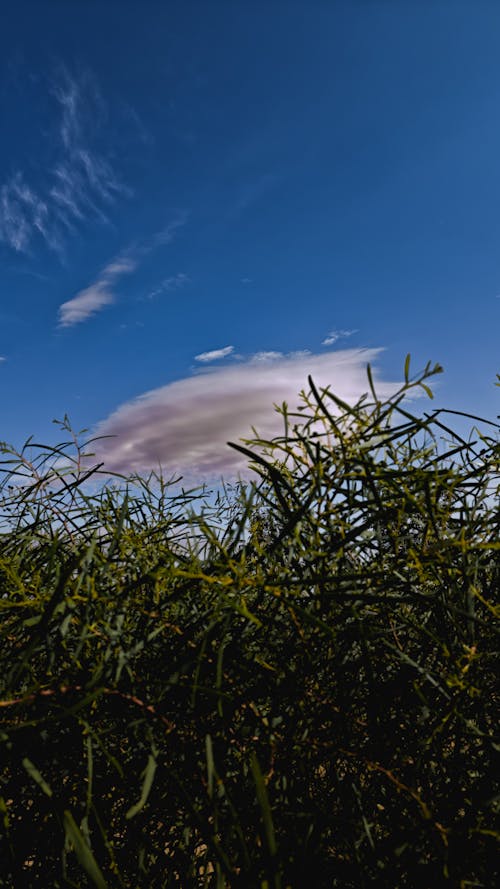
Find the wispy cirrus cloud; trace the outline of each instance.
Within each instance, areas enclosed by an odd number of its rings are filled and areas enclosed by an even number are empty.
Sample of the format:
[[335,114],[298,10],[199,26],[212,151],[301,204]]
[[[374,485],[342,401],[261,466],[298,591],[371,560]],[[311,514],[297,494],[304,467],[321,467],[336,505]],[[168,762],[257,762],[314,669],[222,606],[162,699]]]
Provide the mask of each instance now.
[[230,345],[222,348],[204,352],[197,355],[194,358],[195,361],[203,363],[208,363],[222,359],[230,355],[234,352],[234,346]]
[[[274,362],[283,360],[286,357],[284,353],[273,351],[260,351],[252,355],[249,360],[251,364],[268,364]],[[310,350],[301,350],[288,353],[288,358],[292,360],[307,358],[311,354]]]
[[229,218],[234,218],[238,217],[254,205],[260,201],[274,188],[281,183],[284,177],[282,173],[271,172],[266,172],[243,183],[238,183],[235,201],[229,212]]
[[190,279],[188,275],[184,273],[179,273],[175,275],[167,277],[155,288],[148,294],[148,298],[152,299],[164,293],[171,292],[178,290],[190,283]]
[[322,342],[322,345],[326,346],[330,346],[334,344],[341,339],[347,338],[353,335],[358,332],[357,329],[352,329],[344,330],[332,330]]
[[120,180],[109,157],[96,147],[99,123],[104,117],[104,102],[93,77],[87,71],[74,77],[67,68],[61,67],[56,81],[52,83],[49,92],[53,100],[57,124],[53,132],[52,141],[44,146],[50,157],[49,165],[37,166],[36,158],[32,158],[29,175],[21,168],[15,169],[2,184],[0,190],[0,240],[17,253],[28,253],[38,238],[55,252],[62,253],[66,237],[91,219],[107,220],[106,212],[118,197],[129,195],[131,190]]
[[[105,307],[115,302],[115,284],[119,278],[136,270],[140,264],[151,252],[163,243],[170,243],[179,227],[184,224],[187,219],[187,214],[180,214],[163,231],[170,229],[171,235],[167,241],[158,240],[158,235],[153,235],[148,241],[144,240],[141,244],[129,248],[105,266],[96,280],[87,287],[77,293],[75,297],[63,303],[59,308],[59,327],[71,327],[87,320],[96,314]],[[188,277],[184,275],[179,275],[170,280],[174,282],[178,279],[179,286],[188,281]]]
[[49,209],[46,202],[27,184],[22,173],[18,171],[3,184],[0,190],[0,239],[17,252],[26,252],[34,233],[38,232],[46,241],[50,240]]
[[[273,408],[274,404],[288,403],[293,411],[298,402],[298,394],[307,383],[307,375],[311,374],[316,384],[321,387],[331,386],[333,391],[347,402],[355,402],[367,390],[366,363],[375,361],[382,349],[346,349],[319,355],[302,352],[289,355],[278,353],[259,353],[276,356],[265,360],[252,356],[239,364],[207,369],[205,373],[192,376],[145,393],[135,400],[123,405],[97,426],[95,434],[110,436],[96,444],[96,456],[110,472],[142,472],[161,467],[167,475],[179,473],[194,479],[213,479],[223,474],[227,477],[244,471],[246,464],[243,458],[225,443],[251,435],[253,426],[264,439],[283,433],[282,419]],[[381,396],[390,395],[398,384],[377,381],[377,389]]]
[[59,327],[67,328],[87,320],[106,306],[112,304],[115,300],[113,289],[115,284],[119,278],[134,271],[138,265],[134,259],[122,256],[114,260],[106,266],[96,280],[70,300],[62,304],[59,308]]
[[189,218],[189,211],[184,209],[175,212],[173,219],[162,229],[154,235],[150,243],[147,244],[145,249],[148,250],[154,249],[171,243],[177,234],[177,230],[185,225]]
[[80,113],[82,85],[75,80],[69,77],[67,70],[63,69],[64,82],[53,84],[52,92],[58,101],[61,107],[62,113],[60,129],[62,141],[66,148],[71,149],[79,139],[81,134],[81,125]]

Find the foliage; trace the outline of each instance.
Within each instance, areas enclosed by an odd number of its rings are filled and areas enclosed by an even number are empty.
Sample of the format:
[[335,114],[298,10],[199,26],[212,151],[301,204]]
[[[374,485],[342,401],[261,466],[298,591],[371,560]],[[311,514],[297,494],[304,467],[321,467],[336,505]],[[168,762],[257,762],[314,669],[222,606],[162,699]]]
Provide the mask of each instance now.
[[0,738],[2,773],[0,788],[0,886],[270,887],[486,887],[498,884],[498,771],[497,684],[499,553],[499,426],[485,423],[491,434],[474,428],[468,441],[447,426],[447,411],[411,415],[407,401],[439,368],[429,368],[412,380],[406,361],[404,386],[388,400],[379,400],[368,368],[370,394],[351,406],[310,382],[295,413],[282,406],[284,434],[270,442],[256,438],[239,445],[257,472],[257,481],[209,497],[206,490],[185,491],[159,477],[120,479],[88,487],[100,477],[78,436],[53,449],[30,443],[19,453],[2,445],[0,564]]

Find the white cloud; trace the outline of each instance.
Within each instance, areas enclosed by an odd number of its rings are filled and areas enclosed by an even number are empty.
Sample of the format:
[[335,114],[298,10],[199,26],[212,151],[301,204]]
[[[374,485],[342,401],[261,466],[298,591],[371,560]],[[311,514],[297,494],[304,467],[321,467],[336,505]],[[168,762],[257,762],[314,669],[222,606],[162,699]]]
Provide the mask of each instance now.
[[124,256],[120,256],[107,265],[103,271],[102,275],[106,276],[107,278],[114,277],[127,273],[129,273],[135,270],[137,266],[137,262],[130,257]]
[[322,342],[322,345],[329,346],[333,345],[340,339],[349,337],[358,332],[357,330],[354,329],[350,330],[332,330]]
[[66,160],[57,165],[53,171],[54,183],[50,189],[48,197],[51,202],[51,210],[55,223],[61,223],[72,230],[75,220],[82,221],[92,216],[103,221],[108,220],[102,206],[109,206],[119,194],[130,194],[129,190],[119,182],[108,162],[89,151],[81,149],[75,152]]
[[8,181],[4,183],[0,191],[0,240],[4,241],[12,248],[18,252],[27,251],[33,232],[37,231],[47,240],[48,208],[46,203],[28,186],[21,172],[17,172]]
[[70,327],[85,321],[106,306],[114,302],[114,294],[112,288],[118,277],[133,272],[137,265],[136,261],[129,257],[122,256],[114,260],[105,267],[96,281],[80,292],[76,296],[59,307],[59,327]]
[[52,90],[53,94],[61,106],[62,113],[60,129],[62,141],[66,148],[71,149],[79,138],[81,129],[79,113],[79,109],[82,99],[82,87],[74,80],[69,75],[67,71],[63,68],[63,80],[59,83],[54,85]]
[[189,276],[184,273],[179,273],[175,275],[165,278],[158,287],[157,287],[148,294],[148,298],[152,299],[165,292],[171,292],[182,288],[190,282]]
[[226,347],[219,349],[209,351],[196,355],[194,360],[199,362],[206,363],[213,362],[228,356],[234,351],[234,346],[231,345]]
[[171,243],[175,236],[178,228],[184,226],[188,220],[189,216],[189,212],[185,210],[181,210],[176,216],[168,225],[154,236],[152,243],[147,249],[151,249]]
[[275,351],[262,351],[256,353],[251,357],[250,362],[252,364],[268,364],[284,358],[285,357],[283,353]]
[[[378,357],[380,349],[347,349],[329,353],[294,356],[271,353],[276,357],[266,361],[254,357],[239,364],[210,369],[205,373],[186,378],[146,393],[123,405],[97,426],[94,434],[113,436],[95,444],[97,458],[104,461],[106,470],[122,472],[144,472],[161,466],[167,475],[179,473],[194,479],[214,479],[221,475],[233,475],[245,469],[246,464],[242,457],[225,443],[252,436],[251,430],[254,426],[262,437],[269,438],[282,433],[282,420],[272,406],[286,401],[293,411],[298,403],[298,393],[307,386],[307,377],[310,373],[318,387],[331,386],[332,390],[347,402],[355,402],[368,388],[365,365]],[[396,384],[377,382],[377,389],[382,397],[394,391]]]
[[[59,327],[70,327],[86,320],[108,305],[115,301],[113,289],[117,278],[134,271],[142,260],[163,242],[159,242],[156,235],[148,242],[144,241],[141,245],[130,248],[107,265],[96,280],[70,300],[63,303],[59,308]],[[172,290],[189,281],[188,275],[180,274],[163,282],[166,285],[169,281]],[[186,221],[187,215],[176,218],[171,225],[173,233]]]
[[114,302],[114,297],[112,293],[105,282],[98,281],[78,293],[73,299],[62,304],[59,309],[60,319],[59,326],[64,327],[70,327],[84,321],[101,310],[105,306]]
[[59,116],[59,139],[54,141],[51,158],[45,169],[39,168],[36,185],[27,182],[25,172],[19,168],[0,187],[0,240],[18,253],[28,253],[37,238],[41,238],[49,248],[61,254],[66,235],[76,231],[77,226],[93,218],[107,221],[103,207],[108,207],[121,195],[129,195],[130,191],[118,178],[108,158],[93,145],[98,128],[103,102],[96,85],[88,74],[75,78],[64,68],[60,71],[58,81],[50,91],[58,106]]

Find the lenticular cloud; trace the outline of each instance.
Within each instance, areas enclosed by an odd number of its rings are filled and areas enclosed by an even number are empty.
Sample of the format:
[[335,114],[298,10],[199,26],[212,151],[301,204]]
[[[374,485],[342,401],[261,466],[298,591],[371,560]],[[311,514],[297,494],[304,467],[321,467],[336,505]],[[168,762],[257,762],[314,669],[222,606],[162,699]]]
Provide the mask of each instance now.
[[[246,465],[244,458],[227,445],[228,441],[237,442],[244,437],[252,437],[252,426],[263,439],[283,433],[283,420],[273,406],[287,401],[290,410],[295,410],[299,402],[299,392],[307,386],[307,375],[311,375],[316,385],[322,387],[330,386],[333,392],[348,403],[354,403],[367,390],[366,363],[375,360],[382,349],[346,349],[319,355],[298,352],[288,356],[277,353],[259,353],[269,355],[267,360],[248,360],[236,365],[226,366],[171,383],[148,392],[121,406],[96,427],[96,435],[114,436],[95,443],[96,455],[106,470],[125,473],[142,473],[160,468],[165,475],[181,474],[190,478],[205,480],[244,474]],[[396,384],[378,382],[377,389],[382,397],[394,391]]]

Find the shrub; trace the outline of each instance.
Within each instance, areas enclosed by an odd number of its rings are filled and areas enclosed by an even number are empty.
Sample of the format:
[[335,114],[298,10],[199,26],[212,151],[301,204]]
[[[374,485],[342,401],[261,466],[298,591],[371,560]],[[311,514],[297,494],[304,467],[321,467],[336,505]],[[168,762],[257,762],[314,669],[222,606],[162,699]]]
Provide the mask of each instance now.
[[352,406],[310,382],[295,413],[282,406],[284,435],[269,442],[256,438],[233,446],[247,454],[258,480],[210,497],[205,489],[185,491],[157,477],[119,479],[88,489],[99,476],[78,436],[52,450],[29,443],[19,454],[5,445],[0,548],[1,665],[0,742],[2,753],[0,879],[4,886],[238,887],[493,886],[500,871],[493,855],[498,836],[498,750],[496,667],[499,570],[498,424],[484,422],[466,439],[447,425],[448,411],[410,414],[407,397],[440,368],[428,368],[412,381],[407,360],[404,386],[387,401],[378,400],[368,368],[369,394]]

